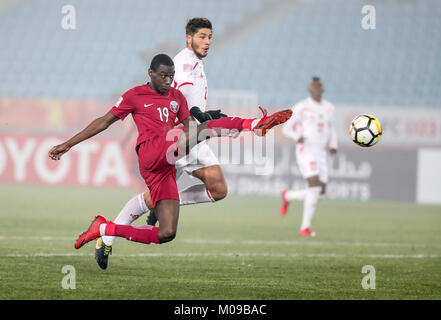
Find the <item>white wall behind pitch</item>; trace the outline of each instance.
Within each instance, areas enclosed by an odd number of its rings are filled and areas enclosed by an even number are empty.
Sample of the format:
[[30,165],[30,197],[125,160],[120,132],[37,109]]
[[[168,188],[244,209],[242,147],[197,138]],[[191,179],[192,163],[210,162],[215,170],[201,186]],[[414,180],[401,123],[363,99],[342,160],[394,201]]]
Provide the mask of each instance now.
[[441,179],[441,149],[435,149],[423,148],[418,151],[417,172],[417,202],[427,204],[441,204],[441,185],[440,187]]

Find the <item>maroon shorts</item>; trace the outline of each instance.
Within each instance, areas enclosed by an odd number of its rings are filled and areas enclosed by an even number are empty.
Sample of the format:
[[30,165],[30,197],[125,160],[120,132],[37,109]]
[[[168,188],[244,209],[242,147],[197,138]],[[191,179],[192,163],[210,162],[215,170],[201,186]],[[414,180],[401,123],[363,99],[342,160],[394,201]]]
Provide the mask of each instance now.
[[165,137],[158,136],[156,137],[152,137],[138,145],[137,149],[140,173],[149,189],[153,207],[156,207],[156,203],[160,200],[169,199],[180,200],[176,181],[176,172],[175,163],[177,159],[177,147],[176,145],[177,137],[172,141],[167,141]]

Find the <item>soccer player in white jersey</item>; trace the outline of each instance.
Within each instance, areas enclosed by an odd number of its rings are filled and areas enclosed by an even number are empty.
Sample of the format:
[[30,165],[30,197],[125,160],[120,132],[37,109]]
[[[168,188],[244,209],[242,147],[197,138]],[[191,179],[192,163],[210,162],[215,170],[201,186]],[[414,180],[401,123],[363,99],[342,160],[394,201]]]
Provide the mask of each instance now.
[[[207,56],[212,40],[212,25],[209,19],[197,17],[189,20],[186,26],[186,48],[179,52],[173,60],[175,65],[175,73],[173,86],[184,94],[191,114],[198,122],[202,122],[227,116],[216,110],[206,111],[208,88],[202,59]],[[179,192],[180,200],[180,205],[219,201],[227,196],[227,185],[222,170],[216,157],[204,141],[191,149],[189,156],[181,159],[176,163],[177,179],[184,172],[200,179],[201,183],[189,187]],[[130,224],[140,216],[152,208],[149,192],[147,189],[144,194],[140,194],[129,200],[114,222],[122,224]],[[107,269],[108,257],[111,252],[113,242],[115,238],[106,236],[97,240],[95,256],[98,264],[102,269]],[[151,225],[156,225],[157,219],[153,209],[150,213],[147,222]]]
[[320,196],[325,194],[328,177],[327,151],[332,155],[337,152],[337,138],[333,123],[334,106],[329,102],[321,98],[324,91],[320,78],[314,77],[311,82],[309,87],[310,97],[298,102],[293,108],[293,117],[283,126],[283,133],[287,136],[293,139],[296,144],[296,157],[298,166],[302,175],[307,183],[308,187],[303,190],[283,190],[282,195],[283,202],[280,208],[281,215],[286,215],[288,207],[291,201],[296,200],[304,200],[302,224],[300,228],[299,234],[305,236],[315,236],[315,232],[311,232],[311,223]]
[[[208,90],[206,77],[202,59],[207,56],[209,48],[211,44],[212,32],[212,26],[210,21],[205,18],[194,18],[189,20],[186,26],[186,39],[187,47],[180,51],[174,58],[175,68],[174,87],[183,93],[186,98],[192,116],[199,122],[203,122],[212,119],[216,119],[226,115],[220,113],[220,110],[206,111]],[[216,157],[205,141],[192,148],[189,156],[181,159],[176,163],[177,175],[177,180],[184,171],[188,174],[200,179],[203,182],[195,185],[184,190],[180,193],[181,198],[180,203],[182,205],[207,202],[213,202],[223,199],[227,194],[227,185],[222,170]]]

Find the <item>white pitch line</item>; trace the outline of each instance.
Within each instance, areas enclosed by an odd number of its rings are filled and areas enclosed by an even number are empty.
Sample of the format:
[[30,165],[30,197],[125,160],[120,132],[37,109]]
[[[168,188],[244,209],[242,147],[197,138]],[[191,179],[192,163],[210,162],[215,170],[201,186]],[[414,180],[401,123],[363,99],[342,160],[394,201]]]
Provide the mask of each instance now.
[[[391,259],[408,259],[441,258],[441,255],[421,254],[408,255],[400,254],[359,254],[353,255],[333,253],[313,254],[283,253],[264,253],[231,252],[227,253],[153,253],[131,254],[116,254],[111,257],[151,257],[149,258],[158,257],[271,257],[294,258],[303,258],[301,257],[310,258],[368,258]],[[9,254],[3,255],[0,257],[19,258],[53,257],[73,257],[94,256],[94,254],[70,253],[37,253],[33,254]]]
[[33,254],[9,254],[1,256],[4,257],[16,258],[15,257],[21,258],[25,258],[44,257],[68,257],[87,256],[94,256],[94,254],[90,254],[72,253],[37,253]]
[[[366,247],[415,247],[422,248],[426,247],[433,248],[441,248],[441,245],[435,244],[419,244],[390,242],[392,243],[378,242],[332,242],[320,241],[309,239],[305,239],[305,241],[289,240],[240,240],[222,239],[218,240],[202,239],[180,239],[175,242],[180,242],[192,244],[233,245],[241,244],[242,245],[269,245],[267,246],[276,245],[309,246],[343,246]],[[64,236],[0,236],[0,241],[75,241],[77,238]]]
[[76,239],[72,237],[51,236],[0,236],[0,241],[51,241],[75,241]]
[[282,245],[319,246],[329,245],[336,246],[350,246],[385,247],[441,247],[441,246],[437,245],[416,244],[408,243],[393,243],[371,242],[332,242],[319,241],[315,240],[309,241],[305,239],[307,241],[286,240],[288,241],[254,240],[241,240],[237,242],[244,244],[257,245]]
[[238,241],[229,240],[225,239],[226,240],[213,240],[195,239],[182,239],[182,242],[186,243],[197,244],[233,244]]

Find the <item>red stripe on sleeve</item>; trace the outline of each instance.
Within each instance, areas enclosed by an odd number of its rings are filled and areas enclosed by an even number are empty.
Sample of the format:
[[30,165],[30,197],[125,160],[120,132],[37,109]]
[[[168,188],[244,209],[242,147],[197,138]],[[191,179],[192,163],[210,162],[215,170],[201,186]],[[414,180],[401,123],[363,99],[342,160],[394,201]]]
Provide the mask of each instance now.
[[181,86],[188,85],[193,85],[193,83],[189,82],[185,82],[181,84],[178,86],[178,90]]

